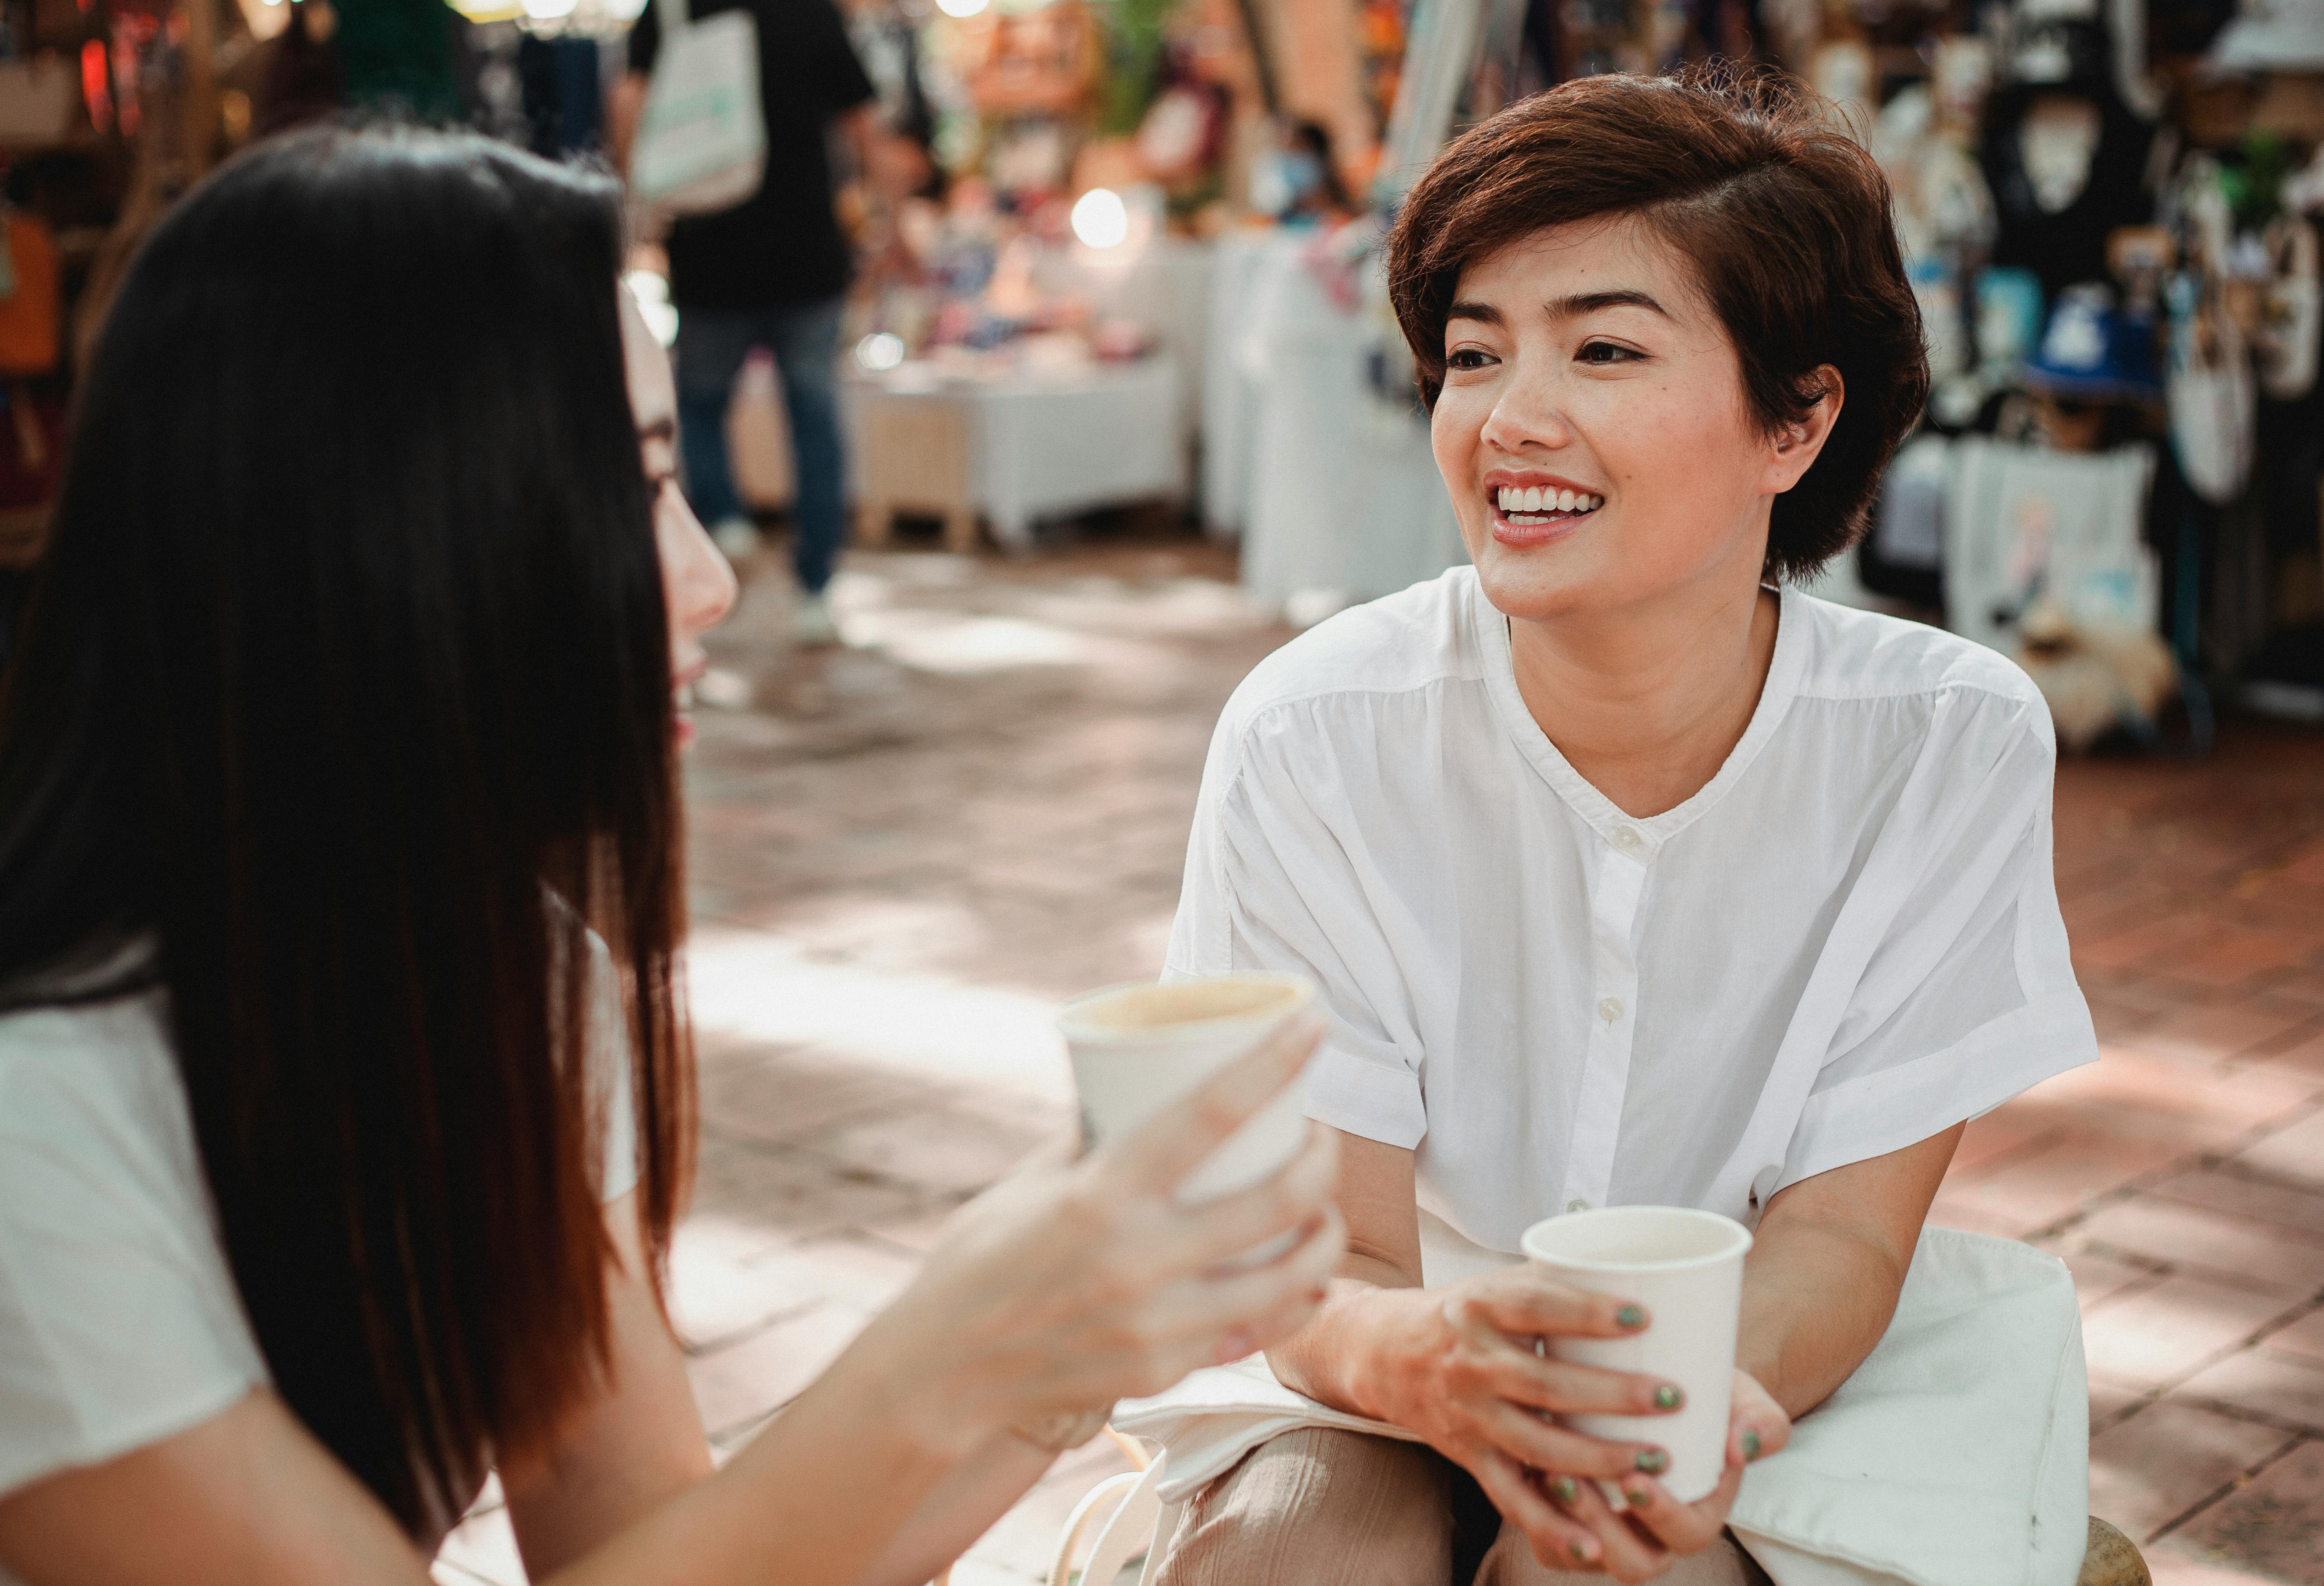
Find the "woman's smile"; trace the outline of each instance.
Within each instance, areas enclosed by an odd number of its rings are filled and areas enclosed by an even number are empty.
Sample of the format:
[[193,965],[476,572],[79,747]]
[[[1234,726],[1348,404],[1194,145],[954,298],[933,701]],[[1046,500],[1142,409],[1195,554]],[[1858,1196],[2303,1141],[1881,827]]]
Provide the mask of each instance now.
[[1604,494],[1568,478],[1535,470],[1497,468],[1486,475],[1482,484],[1495,541],[1517,550],[1546,545],[1568,538],[1606,502]]

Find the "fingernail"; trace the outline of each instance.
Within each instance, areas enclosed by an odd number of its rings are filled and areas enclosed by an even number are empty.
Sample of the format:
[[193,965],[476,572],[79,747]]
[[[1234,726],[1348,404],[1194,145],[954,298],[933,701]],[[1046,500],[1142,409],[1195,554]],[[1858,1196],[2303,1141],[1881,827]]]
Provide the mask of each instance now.
[[1651,1500],[1651,1491],[1642,1488],[1625,1491],[1625,1497],[1630,1507],[1645,1507]]
[[1741,1434],[1740,1444],[1746,1461],[1755,1461],[1759,1455],[1762,1446],[1762,1440],[1756,1430],[1747,1429]]
[[1618,1323],[1627,1329],[1637,1329],[1645,1323],[1646,1316],[1642,1308],[1635,1304],[1626,1304],[1617,1313]]
[[1559,1476],[1551,1484],[1551,1492],[1561,1503],[1571,1504],[1577,1501],[1579,1489],[1576,1481],[1569,1476]]
[[1637,1470],[1652,1475],[1658,1475],[1667,1470],[1670,1461],[1668,1454],[1662,1450],[1650,1449],[1640,1451],[1636,1456],[1635,1464]]
[[1216,1359],[1222,1364],[1231,1363],[1250,1354],[1254,1347],[1251,1334],[1245,1329],[1239,1327],[1229,1330],[1221,1339],[1217,1348]]
[[1570,1542],[1569,1550],[1572,1557],[1579,1562],[1588,1562],[1592,1555],[1591,1545],[1586,1540],[1577,1538]]
[[1665,1383],[1656,1388],[1654,1396],[1654,1402],[1657,1408],[1666,1411],[1675,1410],[1684,1403],[1683,1391],[1675,1385]]

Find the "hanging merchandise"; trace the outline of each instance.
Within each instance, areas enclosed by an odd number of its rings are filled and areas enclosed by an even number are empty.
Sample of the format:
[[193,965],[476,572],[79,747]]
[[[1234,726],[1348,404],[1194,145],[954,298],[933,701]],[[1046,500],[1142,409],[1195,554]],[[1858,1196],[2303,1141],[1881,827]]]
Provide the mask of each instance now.
[[2215,42],[2207,63],[2215,70],[2227,72],[2256,71],[2324,71],[2324,4],[2317,0],[2247,0]]
[[1944,558],[1947,626],[1997,649],[2015,649],[2021,621],[2044,601],[2084,629],[2153,628],[2157,612],[2159,576],[2140,533],[2155,459],[2149,447],[2134,445],[2095,455],[2078,455],[1969,435],[1954,443],[1954,470],[1947,489]]
[[2116,310],[2112,288],[2101,283],[2085,283],[2062,292],[2035,357],[2025,366],[2024,383],[2039,391],[2076,403],[2147,403],[2163,394],[2156,367],[2156,328],[2151,316],[2131,310]]
[[2266,271],[2266,283],[2255,344],[2261,387],[2267,396],[2281,403],[2304,400],[2316,384],[2320,335],[2324,335],[2324,290],[2319,290],[2318,238],[2314,227],[2300,214],[2280,214],[2270,223],[2259,240]]
[[0,146],[33,147],[60,142],[68,136],[81,94],[76,71],[59,55],[48,54],[0,60]]
[[2172,278],[2165,297],[2171,322],[2165,375],[2165,397],[2172,443],[2181,472],[2198,497],[2221,506],[2241,494],[2254,463],[2257,393],[2245,333],[2228,303],[2234,245],[2233,216],[2221,166],[2208,155],[2197,154],[2188,161],[2174,198],[2186,233],[2184,246],[2190,268]]
[[39,216],[0,200],[0,380],[26,380],[49,375],[58,366],[61,331],[60,270],[53,237],[46,222]]
[[2105,249],[2107,237],[2116,227],[2144,223],[2153,216],[2146,173],[2156,129],[2134,111],[2118,88],[2107,30],[2096,20],[2096,1],[2062,0],[2019,0],[2005,86],[1987,103],[1980,161],[1996,205],[1998,227],[1991,262],[2034,270],[2050,298],[2071,283],[2107,279]]

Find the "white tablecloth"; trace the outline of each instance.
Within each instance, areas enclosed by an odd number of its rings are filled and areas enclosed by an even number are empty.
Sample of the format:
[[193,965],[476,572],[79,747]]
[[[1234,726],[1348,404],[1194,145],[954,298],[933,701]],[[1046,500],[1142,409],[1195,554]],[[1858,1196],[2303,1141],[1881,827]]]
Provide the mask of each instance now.
[[[955,407],[964,417],[969,450],[971,496],[1002,545],[1029,546],[1035,521],[1095,507],[1156,496],[1183,497],[1186,489],[1185,455],[1177,422],[1178,381],[1170,360],[1157,355],[1127,366],[1098,366],[1073,372],[1013,374],[988,378],[936,380],[925,368],[910,366],[886,378],[848,380],[844,408],[854,434],[861,434],[860,415],[881,402],[940,403]],[[858,478],[868,461],[860,446],[850,445]]]
[[1366,320],[1334,304],[1302,258],[1314,232],[1231,233],[1217,243],[1211,275],[1212,338],[1204,370],[1204,509],[1213,533],[1241,534],[1244,587],[1272,606],[1301,595],[1365,600],[1402,589],[1466,560],[1455,518],[1432,457],[1425,421],[1379,400],[1370,389],[1368,365],[1374,342]]

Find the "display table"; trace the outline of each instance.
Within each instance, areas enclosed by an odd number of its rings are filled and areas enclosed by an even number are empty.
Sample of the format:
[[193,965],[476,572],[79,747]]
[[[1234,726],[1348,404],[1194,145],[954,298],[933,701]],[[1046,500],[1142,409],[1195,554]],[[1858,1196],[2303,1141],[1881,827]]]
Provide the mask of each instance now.
[[1269,606],[1305,605],[1314,610],[1394,592],[1467,560],[1455,517],[1433,459],[1425,420],[1373,394],[1368,372],[1375,339],[1369,320],[1335,304],[1304,260],[1314,232],[1231,233],[1219,240],[1211,279],[1212,321],[1203,390],[1204,509],[1213,533],[1241,535],[1243,586]]
[[944,519],[948,548],[971,549],[981,514],[1004,549],[1028,549],[1036,521],[1093,508],[1186,493],[1186,464],[1178,416],[1178,380],[1170,360],[1157,355],[1128,365],[946,376],[929,364],[908,364],[884,376],[850,377],[843,390],[859,535],[869,544],[887,540],[896,511],[925,512]]

